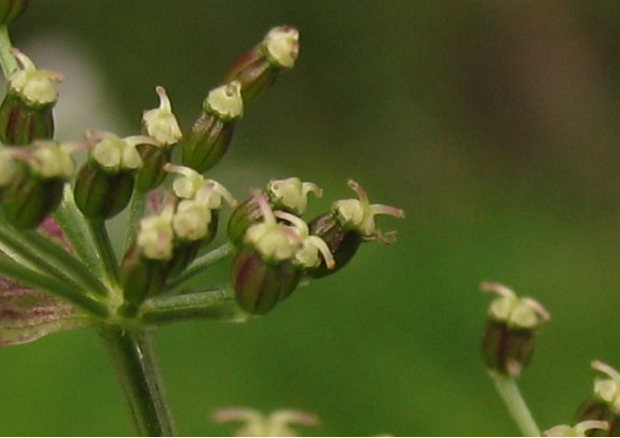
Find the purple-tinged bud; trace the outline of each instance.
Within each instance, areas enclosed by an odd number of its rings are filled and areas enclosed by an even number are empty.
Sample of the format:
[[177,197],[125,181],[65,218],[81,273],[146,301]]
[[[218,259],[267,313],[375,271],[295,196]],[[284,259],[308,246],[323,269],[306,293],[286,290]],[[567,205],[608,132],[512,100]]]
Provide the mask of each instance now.
[[235,80],[240,82],[244,103],[248,104],[272,86],[282,72],[293,68],[299,53],[299,31],[291,26],[279,26],[270,30],[261,42],[246,53],[232,66],[225,76],[224,81],[229,82]]
[[312,220],[309,225],[311,234],[321,237],[328,245],[335,261],[336,268],[331,270],[323,264],[316,269],[308,272],[311,277],[318,278],[334,273],[346,266],[357,252],[361,243],[369,241],[377,241],[383,244],[392,244],[395,239],[395,232],[383,233],[376,227],[375,216],[380,215],[386,215],[404,219],[404,211],[390,206],[378,204],[370,204],[366,191],[355,181],[349,179],[348,184],[358,195],[358,199],[351,199],[341,200],[334,203],[331,211]]
[[17,228],[35,228],[50,214],[54,211],[61,201],[64,185],[73,175],[75,171],[75,165],[71,154],[75,148],[71,145],[62,145],[49,141],[37,141],[29,148],[10,149],[11,153],[22,162],[9,183],[2,192],[2,205],[6,220]]
[[0,140],[6,145],[27,145],[37,139],[51,139],[54,134],[53,108],[57,100],[58,95],[53,83],[63,79],[60,74],[46,70],[39,70],[26,55],[14,49],[14,54],[20,65],[8,78],[7,93],[0,107]]
[[297,253],[302,248],[302,240],[294,229],[276,221],[275,217],[265,197],[258,192],[255,196],[262,211],[263,221],[253,225],[246,232],[244,242],[235,255],[233,262],[233,284],[237,301],[241,308],[251,314],[265,314],[272,310],[278,302],[288,297],[298,284],[302,276],[302,271],[295,266],[293,261]]
[[550,315],[542,305],[530,297],[519,297],[510,289],[505,286],[494,283],[483,283],[480,288],[484,291],[492,292],[500,295],[491,304],[488,311],[488,319],[483,342],[483,351],[485,360],[489,369],[514,377],[519,377],[524,368],[530,361],[534,346],[534,342],[542,323],[550,319]]
[[29,6],[32,0],[0,0],[0,26],[7,26],[24,14],[24,13]]
[[605,436],[609,430],[609,424],[604,421],[589,420],[591,421],[584,421],[577,424],[575,426],[561,425],[556,426],[542,433],[542,437],[577,437],[596,436],[600,433]]
[[620,435],[620,373],[610,366],[600,361],[592,361],[592,368],[604,374],[605,378],[597,378],[594,383],[593,394],[590,400],[583,404],[579,411],[578,416],[578,421],[592,420],[605,421],[609,426],[606,431],[595,431],[588,434],[591,436],[616,436]]
[[[298,178],[285,178],[287,179],[273,180],[268,183],[264,193],[273,209],[290,213],[300,216],[304,213],[307,207],[309,193],[313,193],[316,197],[321,197],[323,192],[316,184],[309,182],[303,182]],[[244,234],[250,226],[260,221],[262,217],[261,210],[255,197],[251,197],[239,205],[232,213],[228,225],[228,237],[231,243],[238,247],[242,243]]]
[[203,110],[200,116],[194,123],[182,146],[182,164],[199,172],[203,173],[212,168],[219,162],[227,151],[233,138],[236,121],[243,115],[243,102],[240,92],[240,84],[235,81],[217,88],[210,92],[203,104]]
[[136,172],[142,165],[142,160],[136,146],[140,144],[154,144],[156,140],[145,136],[135,136],[122,139],[112,133],[102,132],[86,133],[89,140],[94,141],[89,160],[81,169],[76,179],[74,195],[77,206],[85,216],[91,219],[109,219],[123,210],[127,205],[133,192]]
[[143,163],[142,168],[138,171],[136,181],[136,189],[142,192],[146,192],[160,185],[166,177],[164,166],[171,161],[172,147],[182,139],[182,134],[176,118],[172,112],[170,101],[163,87],[155,87],[160,100],[160,106],[155,109],[145,111],[143,115],[143,133],[157,142],[152,144],[137,144],[137,149],[141,156]]

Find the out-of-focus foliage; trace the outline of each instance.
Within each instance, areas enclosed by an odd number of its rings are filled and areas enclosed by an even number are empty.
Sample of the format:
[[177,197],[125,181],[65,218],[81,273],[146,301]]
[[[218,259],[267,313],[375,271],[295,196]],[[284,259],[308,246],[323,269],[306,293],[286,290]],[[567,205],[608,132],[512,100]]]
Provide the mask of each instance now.
[[[402,207],[409,215],[405,221],[384,220],[383,229],[399,228],[399,241],[391,248],[368,244],[343,272],[300,289],[268,316],[237,327],[199,321],[163,328],[156,338],[168,392],[183,435],[226,434],[229,429],[209,422],[209,413],[226,406],[252,406],[266,412],[286,406],[316,413],[323,420],[319,435],[496,435],[516,433],[484,370],[479,346],[488,298],[477,289],[482,280],[499,281],[541,301],[552,312],[552,321],[542,329],[532,363],[521,379],[524,392],[543,430],[557,424],[571,424],[578,405],[589,396],[593,374],[588,365],[595,357],[619,367],[620,299],[620,4],[611,0],[465,0],[306,1],[150,1],[56,0],[36,2],[14,26],[13,37],[16,47],[61,40],[74,41],[95,62],[124,135],[137,132],[142,111],[155,105],[155,85],[165,86],[184,127],[192,122],[207,91],[217,85],[228,65],[275,24],[295,24],[302,33],[299,65],[250,108],[240,123],[231,152],[211,174],[242,198],[249,186],[261,186],[268,178],[295,176],[321,184],[328,199],[351,196],[345,180],[355,177],[369,192],[372,200]],[[4,435],[115,435],[132,433],[129,417],[95,333],[85,330],[50,337],[30,345],[0,350],[0,432]],[[58,120],[59,130],[78,137],[81,129],[110,126],[71,126],[72,120]],[[211,283],[226,280],[226,268],[206,275]],[[327,199],[310,205],[313,215],[330,206]],[[80,112],[101,111],[99,107],[86,105]],[[63,72],[60,64],[42,66]],[[55,46],[46,47],[53,62]]]

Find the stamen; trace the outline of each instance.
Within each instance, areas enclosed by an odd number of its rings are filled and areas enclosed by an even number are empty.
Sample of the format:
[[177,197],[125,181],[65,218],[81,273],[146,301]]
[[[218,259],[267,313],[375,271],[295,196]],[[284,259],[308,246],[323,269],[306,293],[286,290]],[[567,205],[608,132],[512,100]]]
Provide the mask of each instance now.
[[596,370],[605,374],[615,381],[620,383],[620,373],[609,365],[597,360],[596,360],[591,363],[591,367]]

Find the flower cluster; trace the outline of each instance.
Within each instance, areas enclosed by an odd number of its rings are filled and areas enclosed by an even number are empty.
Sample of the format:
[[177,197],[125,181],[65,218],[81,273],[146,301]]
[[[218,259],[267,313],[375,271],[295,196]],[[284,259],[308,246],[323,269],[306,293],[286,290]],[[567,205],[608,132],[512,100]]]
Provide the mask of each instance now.
[[[299,32],[291,26],[274,27],[229,70],[222,82],[208,93],[196,120],[184,131],[174,113],[172,102],[163,86],[155,89],[160,105],[143,112],[140,131],[126,136],[99,130],[87,130],[83,139],[62,145],[54,140],[53,108],[58,98],[54,83],[62,78],[60,74],[37,68],[26,55],[14,49],[15,65],[8,77],[7,93],[0,107],[0,197],[1,203],[0,234],[17,232],[20,240],[36,235],[42,252],[53,257],[53,264],[64,259],[63,267],[45,266],[39,254],[32,255],[23,244],[18,251],[0,237],[0,248],[7,256],[0,261],[0,273],[36,290],[57,280],[66,281],[65,287],[46,286],[42,289],[70,302],[78,313],[109,324],[152,324],[176,318],[200,315],[214,316],[212,307],[225,304],[230,320],[238,320],[238,314],[265,314],[293,292],[303,279],[326,277],[347,265],[364,241],[393,242],[393,233],[381,233],[375,224],[378,214],[402,218],[405,214],[397,208],[370,203],[367,194],[356,181],[348,181],[358,197],[334,202],[330,210],[311,221],[303,219],[311,194],[319,198],[324,193],[317,185],[294,177],[271,180],[263,190],[254,189],[248,199],[239,203],[224,186],[206,174],[222,161],[233,140],[236,126],[252,101],[272,87],[281,74],[294,66],[299,53]],[[232,280],[221,296],[176,290],[208,264],[232,254]],[[119,263],[107,233],[106,222],[127,209],[128,215],[125,246]],[[222,208],[231,208],[227,229],[229,244],[209,252],[209,247],[217,234]],[[45,221],[59,227],[59,234],[66,245],[50,247],[35,231]],[[45,277],[29,281],[17,265],[28,257],[37,258],[33,267]],[[78,168],[73,154],[78,151],[87,152],[86,161]],[[236,310],[230,310],[229,300],[236,301]],[[1,269],[4,262],[12,269]]]

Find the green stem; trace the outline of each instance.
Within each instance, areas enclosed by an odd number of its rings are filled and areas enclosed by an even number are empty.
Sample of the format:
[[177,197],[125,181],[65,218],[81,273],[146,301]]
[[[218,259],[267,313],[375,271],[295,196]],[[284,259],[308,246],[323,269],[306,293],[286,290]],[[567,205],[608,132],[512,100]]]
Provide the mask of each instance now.
[[165,399],[158,369],[155,362],[154,351],[150,334],[144,331],[133,331],[114,326],[101,327],[100,332],[108,351],[114,368],[122,386],[132,414],[137,431],[142,436],[175,436],[175,430],[171,415]]
[[103,304],[93,299],[82,290],[69,283],[48,275],[33,270],[23,266],[16,262],[7,258],[0,258],[0,275],[7,277],[23,285],[48,292],[60,298],[70,302],[97,317],[107,317],[108,313],[108,308]]
[[168,282],[167,289],[169,292],[177,289],[192,277],[202,272],[206,268],[216,263],[231,254],[234,248],[230,244],[226,243],[215,249],[199,257],[182,273]]
[[17,70],[18,66],[17,62],[15,58],[11,52],[12,46],[7,26],[0,26],[0,63],[5,78],[8,78],[13,71]]
[[143,217],[146,198],[146,193],[140,191],[134,190],[130,203],[128,212],[127,225],[124,242],[124,248],[123,253],[127,252],[135,240],[140,220]]
[[175,296],[163,296],[150,299],[142,305],[140,317],[143,322],[148,325],[156,325],[195,318],[234,322],[242,322],[249,318],[247,314],[241,310],[236,303],[232,287],[222,287],[204,291]]
[[515,423],[523,436],[533,437],[537,437],[541,435],[540,430],[527,405],[519,389],[516,379],[512,377],[492,371],[490,371],[490,375],[494,382],[498,391]]
[[106,278],[116,284],[118,283],[119,274],[118,269],[118,264],[114,250],[112,246],[104,220],[87,220],[87,224],[90,229],[94,240],[96,251],[105,272]]

